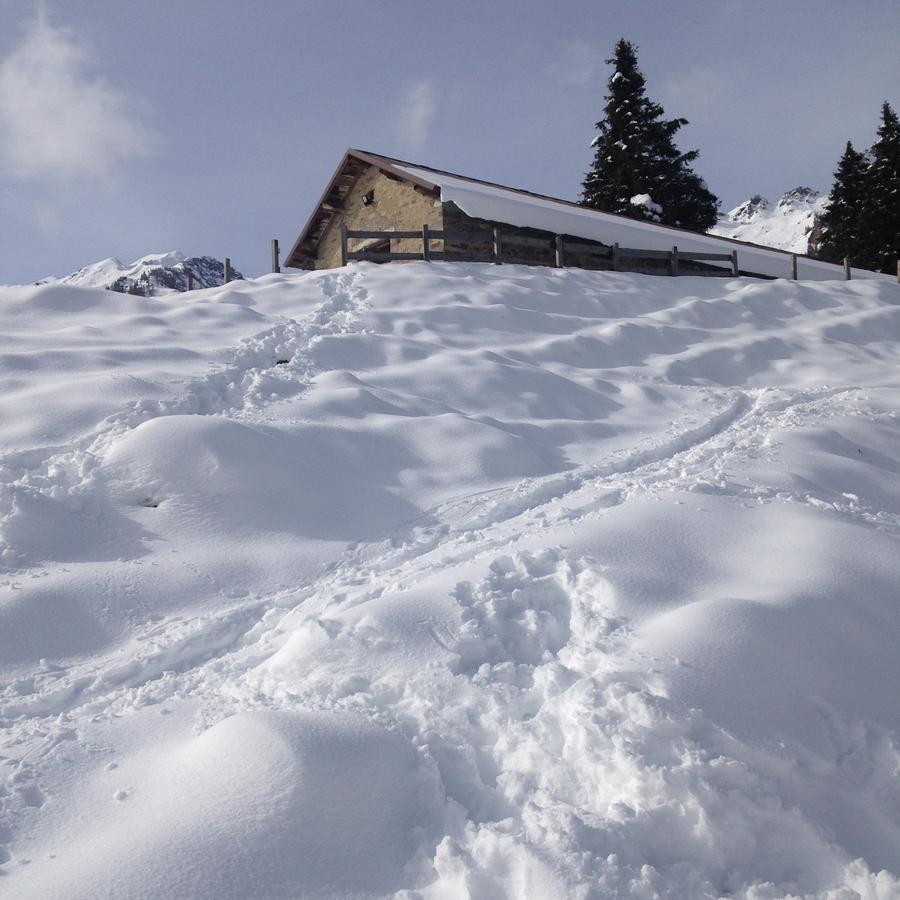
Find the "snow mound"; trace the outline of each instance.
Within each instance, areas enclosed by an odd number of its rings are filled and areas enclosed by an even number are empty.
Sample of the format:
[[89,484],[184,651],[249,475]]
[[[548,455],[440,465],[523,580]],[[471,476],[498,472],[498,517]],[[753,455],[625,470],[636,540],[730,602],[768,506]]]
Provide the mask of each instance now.
[[98,824],[90,825],[30,881],[22,897],[166,896],[176,892],[195,898],[245,898],[253,896],[289,896],[343,897],[382,894],[400,887],[428,827],[433,828],[442,803],[437,783],[424,768],[414,748],[400,736],[353,715],[323,712],[251,712],[237,714],[152,758],[140,752],[97,774],[87,788],[94,802],[109,808]]
[[253,426],[216,417],[174,415],[153,419],[138,426],[112,445],[99,472],[112,483],[111,491],[124,508],[153,507],[167,533],[197,538],[204,534],[213,539],[220,532],[256,534],[279,532],[301,537],[335,540],[376,539],[411,516],[416,509],[384,489],[391,483],[392,444],[386,441],[380,448],[374,438],[363,442],[339,428],[305,425],[288,433],[271,427]]

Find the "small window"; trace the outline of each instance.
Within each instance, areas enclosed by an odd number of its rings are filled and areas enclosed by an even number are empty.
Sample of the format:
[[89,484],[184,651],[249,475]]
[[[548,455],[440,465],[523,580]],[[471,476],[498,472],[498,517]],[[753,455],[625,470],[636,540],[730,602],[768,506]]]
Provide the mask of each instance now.
[[375,200],[374,190],[372,190],[363,195],[362,202],[364,206],[369,206],[374,204]]

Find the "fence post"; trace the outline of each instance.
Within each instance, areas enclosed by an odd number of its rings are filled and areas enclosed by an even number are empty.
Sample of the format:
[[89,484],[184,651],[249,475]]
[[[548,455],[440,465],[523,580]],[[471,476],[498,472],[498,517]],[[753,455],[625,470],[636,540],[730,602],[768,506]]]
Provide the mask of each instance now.
[[738,256],[736,250],[733,250],[731,255],[732,259],[732,274],[734,278],[739,276]]
[[[564,251],[563,236],[560,234],[555,234],[555,266],[559,268],[564,267]],[[900,280],[900,261],[898,261],[898,280]]]
[[502,263],[502,247],[500,231],[498,227],[493,227],[493,262],[498,265]]
[[615,242],[612,246],[611,251],[611,267],[612,271],[617,271],[618,269],[619,243]]
[[430,261],[431,257],[430,248],[430,230],[428,225],[424,223],[422,231],[423,251],[423,260]]
[[845,280],[851,280],[851,274],[850,257],[845,256],[843,260],[844,276]]
[[340,232],[341,265],[342,267],[347,265],[348,259],[348,243],[346,223],[342,222]]
[[677,246],[673,246],[672,250],[670,264],[671,262],[671,276],[677,276],[679,271],[678,249]]
[[193,291],[193,273],[191,269],[187,268],[186,270],[187,278],[187,291]]
[[225,256],[224,261],[223,283],[226,284],[230,283],[231,279],[231,263],[230,258],[226,257]]
[[280,265],[279,243],[277,239],[272,239],[272,273],[280,273],[281,270]]
[[790,253],[790,276],[791,280],[797,280],[797,255],[794,253]]

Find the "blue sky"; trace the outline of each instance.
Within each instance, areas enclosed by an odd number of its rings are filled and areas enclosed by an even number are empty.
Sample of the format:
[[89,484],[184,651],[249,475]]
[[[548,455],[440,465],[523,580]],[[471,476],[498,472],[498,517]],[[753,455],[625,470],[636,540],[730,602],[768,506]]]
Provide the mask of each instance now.
[[680,144],[702,150],[695,167],[728,209],[755,192],[775,198],[798,183],[826,190],[846,139],[864,148],[872,142],[883,100],[900,107],[900,2],[871,0],[860,3],[757,0],[510,2],[362,2],[191,0],[47,0],[0,0],[0,283],[32,280],[113,255],[127,261],[147,252],[177,249],[189,254],[228,255],[246,275],[267,271],[269,239],[278,237],[286,249],[295,238],[345,147],[355,146],[574,200],[591,159],[590,142],[601,111],[612,44],[623,35],[636,42],[651,97],[663,103],[668,115],[690,118]]

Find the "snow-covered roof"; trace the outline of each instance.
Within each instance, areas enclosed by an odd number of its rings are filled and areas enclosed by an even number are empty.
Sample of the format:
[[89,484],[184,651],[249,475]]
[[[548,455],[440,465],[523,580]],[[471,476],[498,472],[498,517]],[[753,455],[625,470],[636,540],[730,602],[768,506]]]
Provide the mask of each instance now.
[[[671,250],[674,245],[682,252],[730,253],[737,249],[739,266],[742,271],[773,277],[790,277],[790,254],[786,251],[707,234],[701,234],[674,227],[585,208],[575,203],[460,175],[364,151],[351,149],[346,154],[323,198],[288,257],[286,265],[291,265],[301,246],[310,236],[323,205],[348,162],[369,164],[421,186],[439,190],[442,202],[454,202],[467,216],[594,240],[609,245],[616,243],[623,247],[651,250]],[[831,280],[844,278],[842,267],[798,254],[798,277],[802,280]],[[889,276],[853,267],[852,277],[863,279],[883,279]],[[730,263],[710,261],[708,265],[730,268]]]
[[[652,250],[670,250],[674,245],[684,252],[738,252],[739,265],[742,270],[773,277],[790,277],[790,254],[784,251],[711,235],[698,234],[681,229],[585,208],[569,202],[445,173],[419,166],[395,163],[396,168],[421,180],[430,182],[440,189],[442,201],[455,203],[468,216],[575,236],[611,244],[618,242],[621,246]],[[840,266],[798,255],[798,278],[805,280],[832,280],[844,277]],[[885,278],[890,277],[862,269],[852,268],[853,278]],[[730,263],[710,261],[709,265],[728,267]]]

